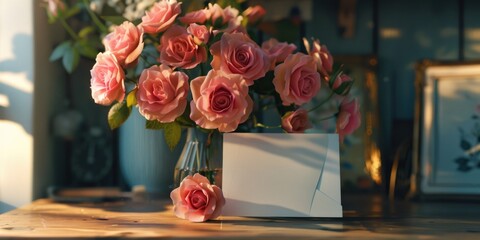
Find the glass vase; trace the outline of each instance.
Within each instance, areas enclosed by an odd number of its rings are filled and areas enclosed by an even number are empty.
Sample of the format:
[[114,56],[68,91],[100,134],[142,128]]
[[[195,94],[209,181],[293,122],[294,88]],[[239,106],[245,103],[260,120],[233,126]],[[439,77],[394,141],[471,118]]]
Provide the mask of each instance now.
[[174,174],[174,188],[178,187],[185,177],[194,175],[195,173],[199,173],[209,179],[211,184],[214,184],[221,187],[222,173],[222,150],[223,138],[222,134],[217,131],[208,131],[197,128],[188,128],[186,141],[182,152],[176,164]]

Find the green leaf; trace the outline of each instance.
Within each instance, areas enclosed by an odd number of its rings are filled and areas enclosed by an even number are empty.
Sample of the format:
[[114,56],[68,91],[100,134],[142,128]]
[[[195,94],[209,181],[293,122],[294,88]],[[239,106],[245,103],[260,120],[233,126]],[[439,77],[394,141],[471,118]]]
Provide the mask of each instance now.
[[98,51],[86,40],[80,40],[75,43],[74,47],[80,55],[91,59],[95,59],[98,53]]
[[160,123],[159,121],[155,120],[146,120],[146,124],[145,126],[147,129],[158,130],[164,129],[166,124],[164,123]]
[[173,151],[178,144],[181,138],[181,127],[178,123],[174,122],[173,122],[165,125],[164,132],[164,136],[167,144],[171,151]]
[[96,29],[92,26],[87,26],[80,30],[80,32],[78,34],[80,38],[84,38],[94,31]]
[[48,6],[46,9],[46,13],[48,17],[48,23],[51,24],[55,23],[57,19],[57,16],[53,16],[48,9]]
[[77,49],[72,47],[70,47],[66,49],[64,54],[62,60],[63,65],[67,72],[70,74],[75,70],[79,62],[80,57],[79,53]]
[[191,127],[195,126],[195,122],[188,117],[187,118],[188,114],[187,116],[182,115],[176,119],[176,122],[181,125],[183,126],[187,126]]
[[126,101],[127,102],[127,106],[130,107],[135,106],[137,104],[136,95],[136,94],[138,90],[136,87],[135,89],[134,89],[130,92],[128,93]]
[[64,13],[64,19],[67,19],[75,15],[80,12],[81,9],[80,8],[78,5],[75,5],[71,7]]
[[119,25],[123,23],[124,21],[128,21],[127,19],[121,16],[101,16],[101,18],[108,22],[109,22],[115,25]]
[[147,120],[146,123],[146,127],[147,129],[158,130],[164,130],[164,137],[166,142],[168,146],[171,151],[177,146],[181,138],[181,126],[180,124],[176,122],[166,123],[161,123],[156,120]]
[[63,57],[66,51],[71,48],[72,44],[72,42],[70,41],[65,41],[58,45],[52,52],[50,56],[49,60],[53,62]]
[[108,115],[108,121],[109,125],[112,130],[117,128],[121,126],[128,118],[131,112],[131,108],[127,107],[126,101],[122,101],[113,105],[110,109]]

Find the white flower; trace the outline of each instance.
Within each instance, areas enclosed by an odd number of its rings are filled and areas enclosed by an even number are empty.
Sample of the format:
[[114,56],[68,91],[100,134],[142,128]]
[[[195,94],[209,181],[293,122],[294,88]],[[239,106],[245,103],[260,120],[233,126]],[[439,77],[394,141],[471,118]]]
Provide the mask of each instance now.
[[127,19],[133,21],[131,20],[139,19],[143,16],[144,16],[146,10],[156,2],[156,0],[126,0],[127,6],[124,11],[123,16]]

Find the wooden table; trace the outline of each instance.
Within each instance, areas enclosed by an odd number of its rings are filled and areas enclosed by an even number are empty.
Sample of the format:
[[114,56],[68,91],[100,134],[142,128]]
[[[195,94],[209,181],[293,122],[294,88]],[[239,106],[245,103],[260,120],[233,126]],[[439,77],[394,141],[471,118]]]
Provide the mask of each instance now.
[[169,200],[152,200],[65,204],[53,202],[47,199],[37,200],[31,204],[0,215],[0,238],[83,238],[87,237],[104,238],[220,238],[233,239],[249,238],[276,239],[283,238],[290,239],[327,237],[325,238],[386,239],[480,239],[480,203],[474,201],[466,202],[388,202],[379,195],[343,195],[344,218],[338,219],[274,218],[221,217],[217,220],[201,223],[193,223],[174,217]]

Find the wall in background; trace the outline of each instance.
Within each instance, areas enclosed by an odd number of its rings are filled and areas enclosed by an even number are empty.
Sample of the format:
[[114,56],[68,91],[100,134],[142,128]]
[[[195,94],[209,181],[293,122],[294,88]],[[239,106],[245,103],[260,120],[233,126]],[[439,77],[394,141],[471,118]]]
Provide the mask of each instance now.
[[65,145],[59,138],[54,136],[52,123],[55,116],[66,108],[65,97],[65,90],[66,81],[65,72],[59,62],[51,63],[48,59],[52,51],[59,41],[64,38],[63,32],[58,30],[58,26],[48,24],[47,16],[43,7],[35,1],[32,12],[34,21],[34,77],[33,118],[33,123],[34,148],[33,155],[34,159],[33,170],[33,199],[47,196],[46,189],[52,185],[57,185],[64,181],[65,170],[66,162],[64,157]]
[[[33,97],[34,91],[33,30],[34,32],[32,13],[35,1],[27,0],[19,0],[15,1],[0,1],[0,96],[1,100],[0,107],[0,213],[30,202],[32,200],[33,170]],[[22,17],[18,17],[18,8],[23,12]],[[15,27],[11,27],[13,18],[15,22]]]
[[476,60],[480,59],[480,19],[479,21],[480,1],[470,0],[465,0],[464,6],[465,28],[465,49],[464,53],[465,55],[465,59],[472,60]]
[[[357,1],[356,8],[355,35],[351,38],[345,38],[340,35],[337,22],[338,12],[338,1],[332,0],[325,1],[314,1],[314,16],[311,22],[307,22],[307,36],[317,37],[328,46],[332,54],[360,54],[365,55],[378,53],[379,63],[379,79],[385,87],[379,90],[387,92],[389,87],[392,92],[391,96],[381,96],[382,100],[390,103],[392,119],[413,119],[413,111],[414,93],[413,89],[414,69],[415,62],[427,58],[439,60],[455,60],[458,56],[458,1],[438,0],[414,1],[396,1],[390,0],[378,1],[378,33],[374,33],[374,0]],[[473,25],[480,25],[475,19],[474,5],[480,4],[470,0],[466,2],[467,43],[466,56],[471,58],[480,56],[478,49],[476,53],[471,51],[480,40],[480,30],[476,32],[468,26]],[[373,39],[378,38],[376,47]]]
[[[307,22],[306,35],[319,38],[321,42],[327,45],[332,54],[366,55],[375,54],[378,58],[378,69],[379,99],[382,147],[386,155],[384,159],[388,162],[394,153],[397,145],[411,136],[411,128],[413,121],[415,94],[414,96],[415,63],[423,59],[458,61],[461,47],[460,37],[464,36],[464,55],[466,60],[480,59],[480,21],[478,13],[480,2],[472,0],[464,0],[463,10],[459,8],[461,1],[436,0],[414,1],[374,0],[357,0],[355,8],[355,35],[350,38],[345,38],[340,35],[341,30],[338,24],[339,1],[332,0],[314,1],[312,21]],[[460,10],[464,11],[464,35],[459,34]]]
[[[28,203],[37,198],[46,196],[47,187],[62,181],[61,176],[65,169],[60,156],[63,150],[63,145],[52,134],[51,120],[54,115],[62,109],[64,96],[65,81],[64,72],[59,64],[52,64],[47,60],[57,41],[63,38],[63,34],[58,34],[58,29],[48,24],[44,8],[40,7],[37,1],[25,0],[16,1],[0,1],[0,213]],[[18,19],[18,12],[11,9],[22,9],[22,17]],[[11,19],[16,19],[13,27]]]

